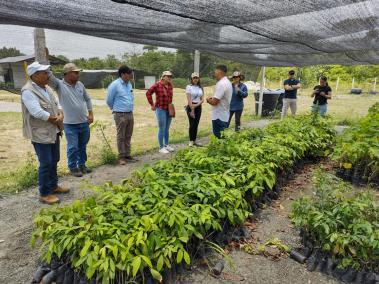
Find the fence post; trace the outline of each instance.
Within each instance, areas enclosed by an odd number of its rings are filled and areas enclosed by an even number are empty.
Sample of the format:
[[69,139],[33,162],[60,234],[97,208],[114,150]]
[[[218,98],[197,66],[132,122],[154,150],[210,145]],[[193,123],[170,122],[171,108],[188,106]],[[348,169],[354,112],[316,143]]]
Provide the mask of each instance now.
[[260,85],[259,101],[258,112],[258,116],[262,116],[263,99],[263,92],[265,85],[265,66],[263,66],[261,70],[262,70],[262,73]]

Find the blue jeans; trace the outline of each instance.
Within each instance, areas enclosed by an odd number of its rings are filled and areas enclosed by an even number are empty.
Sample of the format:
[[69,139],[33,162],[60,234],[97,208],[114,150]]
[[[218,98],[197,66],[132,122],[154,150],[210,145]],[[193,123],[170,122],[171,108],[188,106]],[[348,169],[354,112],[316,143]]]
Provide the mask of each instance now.
[[312,108],[312,112],[317,112],[317,109],[320,115],[321,116],[325,116],[325,115],[327,111],[327,104],[322,105],[312,104],[314,105],[310,108]]
[[221,132],[228,128],[228,122],[220,121],[222,120],[218,119],[216,120],[212,120],[213,133],[216,137],[220,139],[221,137]]
[[70,170],[74,169],[85,164],[87,160],[86,147],[89,141],[90,137],[90,132],[89,125],[86,121],[86,123],[74,124],[64,124],[64,129],[66,137],[67,143],[67,150],[68,166]]
[[169,145],[169,130],[171,123],[172,118],[169,115],[169,114],[168,110],[157,108],[155,110],[158,123],[159,130],[158,131],[158,140],[160,148],[162,148],[168,145]]
[[45,144],[32,142],[39,161],[38,177],[39,185],[39,192],[41,196],[45,196],[50,194],[58,185],[57,164],[60,159],[60,138],[58,134],[55,144]]

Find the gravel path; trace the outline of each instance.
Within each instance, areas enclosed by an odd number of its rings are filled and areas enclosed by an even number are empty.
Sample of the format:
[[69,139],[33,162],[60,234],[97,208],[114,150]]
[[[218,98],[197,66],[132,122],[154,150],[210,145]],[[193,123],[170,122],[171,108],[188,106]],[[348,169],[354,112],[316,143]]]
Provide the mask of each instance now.
[[[261,255],[250,254],[238,249],[231,252],[231,256],[236,269],[234,270],[227,266],[225,267],[226,276],[235,276],[240,277],[244,281],[233,281],[215,278],[209,273],[208,269],[197,267],[188,275],[184,275],[180,283],[204,283],[209,284],[234,283],[283,284],[302,284],[306,283],[311,284],[330,284],[339,283],[338,281],[324,274],[317,272],[308,272],[305,265],[300,264],[289,258],[282,258],[277,261],[271,260]],[[256,229],[252,231],[253,243],[262,244],[268,240],[274,238],[279,238],[283,244],[289,245],[291,247],[297,247],[301,244],[298,231],[294,229],[288,217],[293,200],[297,198],[302,194],[312,195],[311,184],[311,179],[312,173],[319,165],[306,165],[301,173],[297,175],[294,180],[290,181],[282,191],[278,200],[274,201],[271,205],[261,211],[256,217]]]
[[21,104],[17,102],[12,102],[0,101],[0,112],[21,112]]
[[[0,101],[0,112],[21,112],[21,103],[17,102],[14,102]],[[106,104],[105,100],[103,100],[93,99],[92,101],[93,105],[100,106],[106,106]]]

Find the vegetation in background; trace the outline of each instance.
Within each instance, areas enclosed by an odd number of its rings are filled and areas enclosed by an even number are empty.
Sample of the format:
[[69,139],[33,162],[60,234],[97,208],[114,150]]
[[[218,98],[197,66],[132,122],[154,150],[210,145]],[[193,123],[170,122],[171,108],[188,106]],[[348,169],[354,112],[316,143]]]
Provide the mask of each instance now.
[[5,47],[0,48],[0,59],[3,58],[9,57],[13,57],[17,56],[26,55],[22,53],[17,49],[13,47],[9,48]]
[[43,259],[49,262],[54,254],[70,263],[74,268],[85,273],[88,278],[95,277],[106,284],[122,274],[125,279],[136,279],[141,282],[143,274],[149,271],[155,279],[161,280],[161,271],[177,263],[191,263],[191,254],[198,245],[199,240],[206,239],[212,231],[221,231],[224,223],[241,224],[249,214],[249,205],[259,198],[264,190],[271,190],[275,184],[277,171],[289,169],[295,161],[304,157],[322,155],[333,139],[334,131],[326,120],[315,120],[309,116],[300,116],[296,118],[289,118],[281,122],[272,124],[264,129],[250,129],[239,133],[227,132],[225,140],[212,139],[208,147],[182,150],[170,161],[163,161],[135,172],[132,178],[125,180],[119,186],[108,183],[98,188],[98,195],[74,203],[64,207],[52,207],[43,209],[34,221],[35,227],[32,244],[39,240],[44,251]]
[[336,259],[341,259],[341,267],[351,266],[356,269],[366,269],[378,271],[379,263],[379,204],[372,191],[366,190],[355,191],[349,184],[343,182],[332,174],[328,174],[324,170],[320,169],[314,176],[315,195],[312,197],[302,197],[294,202],[291,217],[294,224],[298,227],[305,229],[310,236],[316,247],[319,247],[333,255]]

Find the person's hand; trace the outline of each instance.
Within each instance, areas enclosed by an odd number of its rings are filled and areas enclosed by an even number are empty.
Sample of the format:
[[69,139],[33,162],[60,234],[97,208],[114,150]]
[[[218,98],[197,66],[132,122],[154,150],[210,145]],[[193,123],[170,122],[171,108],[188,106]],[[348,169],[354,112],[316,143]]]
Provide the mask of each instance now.
[[88,123],[91,124],[93,123],[94,119],[94,118],[93,114],[89,114],[87,118]]
[[236,85],[235,88],[236,92],[240,92],[240,89],[238,85]]
[[64,114],[58,114],[56,117],[56,123],[63,123],[64,116],[62,115]]
[[325,92],[320,92],[320,95],[324,97],[326,96]]
[[156,108],[155,105],[151,105],[151,110],[154,111],[155,111]]
[[53,115],[55,116],[50,115],[48,119],[49,122],[56,125],[59,123],[58,116]]
[[212,97],[208,97],[206,100],[208,104],[209,102],[209,105],[212,99]]

